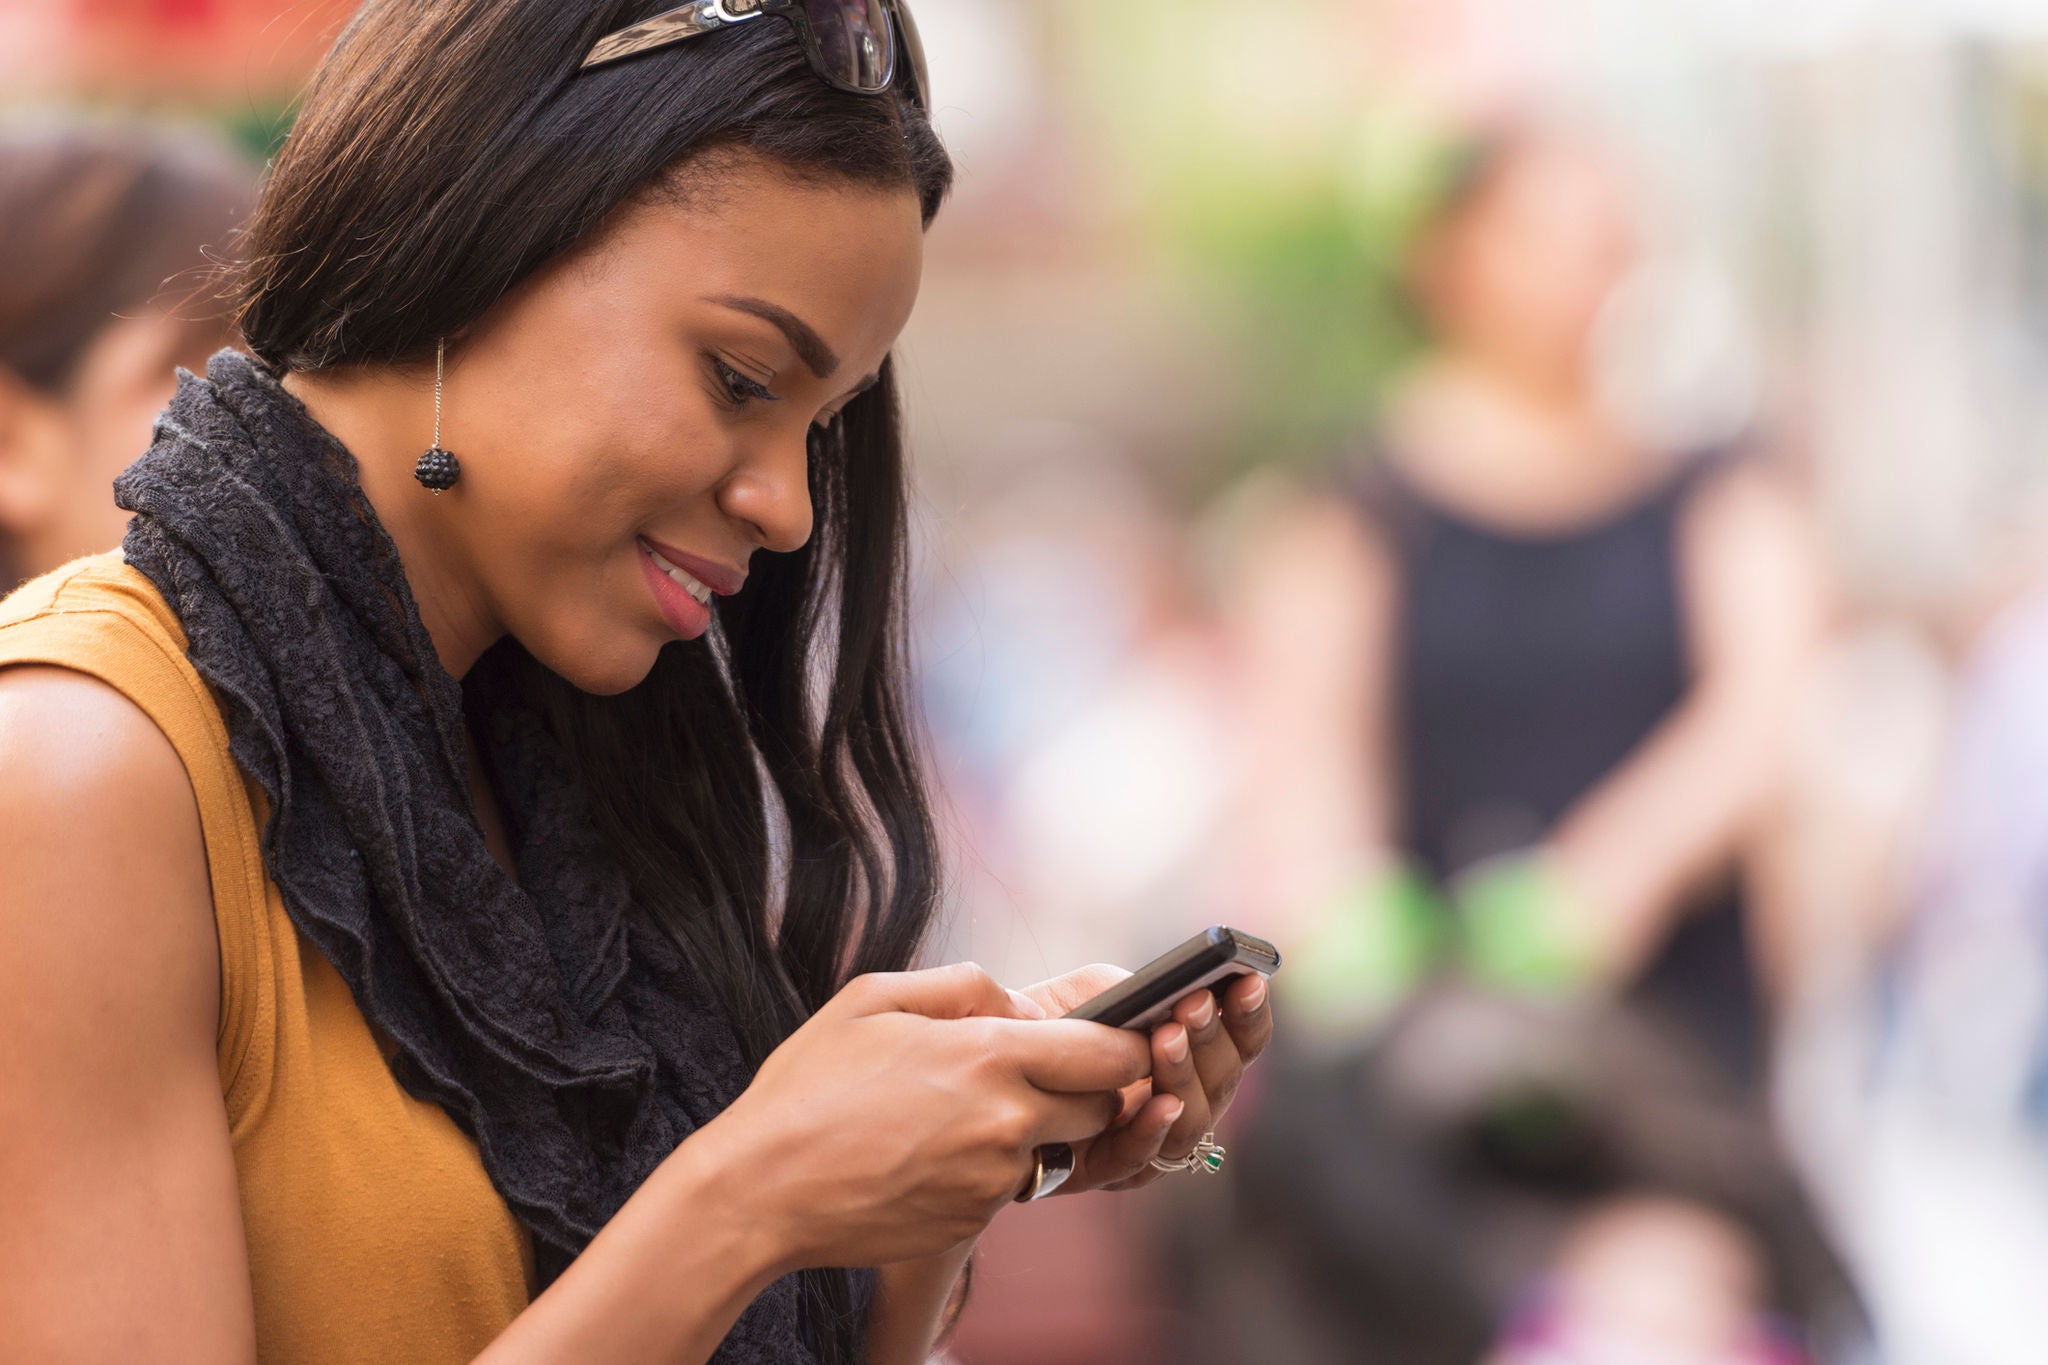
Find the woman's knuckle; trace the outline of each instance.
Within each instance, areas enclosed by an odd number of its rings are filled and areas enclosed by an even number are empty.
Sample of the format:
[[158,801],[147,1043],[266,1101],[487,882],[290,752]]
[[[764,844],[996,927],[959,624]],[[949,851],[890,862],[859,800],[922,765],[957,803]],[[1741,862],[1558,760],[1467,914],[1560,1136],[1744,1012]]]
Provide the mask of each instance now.
[[979,1017],[958,1021],[958,1034],[964,1041],[969,1053],[969,1064],[974,1071],[983,1075],[999,1075],[1008,1068],[1008,1051],[1003,1044],[1003,1036],[995,1027],[993,1021]]
[[988,1145],[1003,1151],[1014,1151],[1027,1146],[1036,1126],[1036,1115],[1030,1106],[1013,1099],[1006,1099],[990,1107],[986,1132]]

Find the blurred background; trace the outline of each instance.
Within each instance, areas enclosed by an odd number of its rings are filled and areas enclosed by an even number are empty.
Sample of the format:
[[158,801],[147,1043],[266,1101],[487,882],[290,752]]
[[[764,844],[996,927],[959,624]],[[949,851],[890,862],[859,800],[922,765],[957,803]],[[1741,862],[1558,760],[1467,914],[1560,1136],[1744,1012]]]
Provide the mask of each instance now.
[[[962,168],[903,352],[920,476],[917,629],[924,701],[954,849],[947,951],[1021,984],[1100,959],[1135,966],[1204,924],[1230,922],[1280,944],[1282,1038],[1231,1114],[1225,1175],[1170,1177],[1138,1197],[1056,1200],[1004,1215],[985,1240],[956,1365],[1394,1362],[1424,1365],[1732,1365],[1795,1361],[1970,1365],[2041,1360],[2038,1285],[2048,1281],[2048,499],[2048,11],[2035,0],[1287,0],[921,0],[941,127]],[[114,243],[74,268],[100,284],[139,253],[217,247],[349,0],[0,0],[0,303],[0,412],[68,404],[125,374],[142,417],[93,448],[140,453],[155,384],[219,338],[202,327],[123,348],[85,327],[59,380],[36,376],[48,273],[21,268],[39,239]],[[43,138],[58,110],[71,126],[144,120],[183,217],[112,192],[55,211]],[[0,566],[113,540],[120,521],[60,520],[50,478],[0,457]],[[158,305],[133,287],[91,305],[132,325]]]

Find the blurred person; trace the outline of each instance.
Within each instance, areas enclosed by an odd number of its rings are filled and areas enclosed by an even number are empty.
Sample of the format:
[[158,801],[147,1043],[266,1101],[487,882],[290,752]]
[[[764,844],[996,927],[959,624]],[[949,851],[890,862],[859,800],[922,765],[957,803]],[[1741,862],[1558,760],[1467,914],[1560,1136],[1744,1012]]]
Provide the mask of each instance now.
[[[1823,627],[1823,582],[1795,498],[1765,470],[1739,455],[1653,449],[1614,417],[1592,342],[1637,253],[1629,194],[1608,152],[1569,130],[1520,123],[1475,144],[1415,239],[1408,282],[1434,343],[1393,392],[1366,463],[1339,491],[1291,513],[1246,558],[1239,629],[1247,663],[1247,892],[1296,924],[1280,992],[1295,1033],[1317,1035],[1340,1061],[1298,1056],[1274,1073],[1244,1141],[1240,1209],[1344,1283],[1350,1336],[1334,1358],[1469,1365],[1516,1303],[1547,1275],[1545,1257],[1602,1201],[1684,1183],[1691,1211],[1684,1219],[1606,1219],[1600,1261],[1754,1259],[1740,1221],[1777,1205],[1793,1223],[1770,1249],[1790,1262],[1746,1269],[1754,1283],[1799,1282],[1812,1305],[1838,1278],[1766,1140],[1750,1144],[1772,1198],[1749,1198],[1726,1181],[1676,1181],[1704,1134],[1679,1127],[1615,1153],[1603,1089],[1640,1083],[1626,1068],[1586,1073],[1571,1063],[1600,1039],[1603,998],[1618,999],[1660,1071],[1694,1076],[1722,1109],[1751,1112],[1764,1064],[1765,957],[1737,875],[1746,839],[1767,813],[1801,682]],[[1498,1028],[1473,990],[1529,1002],[1535,1014]],[[1755,1316],[1751,1296],[1697,1304],[1700,1315]],[[1601,1155],[1561,1181],[1553,1167],[1559,1152]],[[1471,1083],[1461,1105],[1429,1097]]]
[[148,445],[151,422],[172,396],[176,367],[203,368],[206,357],[231,339],[224,307],[206,305],[207,247],[224,245],[252,198],[254,171],[224,147],[189,134],[54,120],[0,126],[0,593],[62,564],[117,545],[128,517],[111,497],[114,477]]
[[1410,287],[1436,343],[1397,387],[1350,494],[1304,511],[1255,556],[1242,634],[1249,640],[1255,757],[1270,766],[1251,839],[1292,904],[1330,904],[1403,861],[1426,892],[1458,902],[1473,966],[1505,978],[1595,981],[1626,988],[1686,1029],[1735,1078],[1753,1080],[1760,1064],[1760,988],[1736,870],[1745,835],[1768,800],[1799,687],[1821,631],[1823,582],[1796,500],[1765,470],[1740,456],[1648,449],[1612,416],[1591,345],[1605,306],[1634,264],[1633,214],[1611,157],[1589,141],[1545,126],[1513,126],[1464,155],[1411,254]]
[[115,495],[135,515],[121,546],[36,578],[0,603],[0,1315],[0,1341],[25,1358],[409,1362],[646,1360],[913,1365],[928,1358],[982,1228],[1020,1198],[1152,1183],[1218,1120],[1271,1028],[1259,982],[1191,995],[1150,1035],[1053,1018],[1121,976],[1095,967],[1013,992],[970,964],[914,971],[939,907],[936,838],[908,709],[902,594],[906,465],[891,355],[921,288],[925,234],[952,180],[905,5],[817,3],[709,22],[656,0],[367,0],[319,70],[240,245],[237,349],[186,376]]
[[1757,1275],[1765,1250],[1741,1230],[1695,1206],[1671,1200],[1641,1199],[1613,1202],[1577,1226],[1558,1255],[1542,1297],[1519,1312],[1491,1365],[1795,1365],[1807,1358],[1792,1339],[1769,1324],[1767,1290]]

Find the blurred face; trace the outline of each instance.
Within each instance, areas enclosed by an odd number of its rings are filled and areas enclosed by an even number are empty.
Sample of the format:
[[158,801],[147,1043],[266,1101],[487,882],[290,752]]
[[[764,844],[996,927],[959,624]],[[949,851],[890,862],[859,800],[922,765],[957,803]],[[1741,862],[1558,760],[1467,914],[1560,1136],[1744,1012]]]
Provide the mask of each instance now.
[[24,577],[34,576],[78,557],[115,548],[123,537],[129,514],[113,504],[112,480],[148,447],[153,420],[174,394],[177,366],[203,371],[206,357],[228,340],[225,331],[146,312],[108,324],[83,354],[62,393],[50,394],[30,389],[12,374],[0,369],[0,558]]
[[1550,371],[1579,365],[1601,308],[1633,263],[1634,241],[1628,206],[1611,166],[1591,150],[1558,143],[1519,148],[1425,252],[1423,288],[1434,323],[1447,340],[1517,367]]
[[437,498],[413,481],[412,464],[431,439],[431,371],[381,418],[321,400],[319,376],[294,377],[316,412],[359,454],[365,487],[397,543],[444,663],[459,675],[499,635],[510,633],[543,663],[585,691],[613,695],[644,680],[664,644],[705,634],[718,596],[741,591],[756,553],[789,553],[807,544],[814,523],[808,488],[808,437],[871,384],[911,313],[921,278],[923,224],[914,194],[802,181],[751,157],[685,203],[650,202],[625,209],[594,243],[527,282],[449,346],[443,444],[461,459],[461,482]]

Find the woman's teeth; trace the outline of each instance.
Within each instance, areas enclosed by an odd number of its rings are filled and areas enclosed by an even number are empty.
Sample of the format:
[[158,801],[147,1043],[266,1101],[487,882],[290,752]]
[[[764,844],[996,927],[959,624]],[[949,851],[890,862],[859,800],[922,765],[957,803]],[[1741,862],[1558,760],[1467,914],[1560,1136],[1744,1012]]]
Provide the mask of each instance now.
[[671,564],[660,555],[650,549],[645,551],[656,565],[660,569],[701,605],[709,605],[713,596],[711,589],[684,571]]

